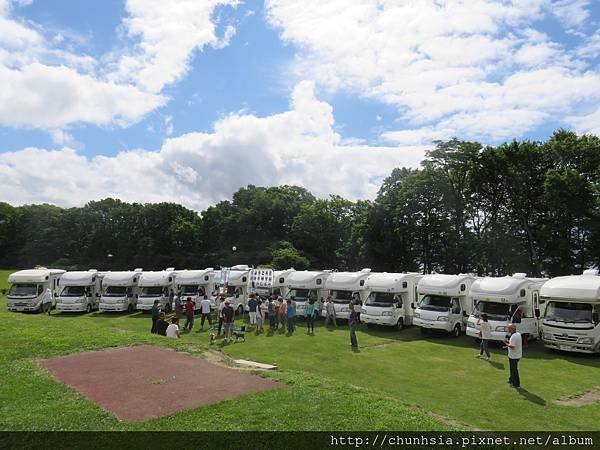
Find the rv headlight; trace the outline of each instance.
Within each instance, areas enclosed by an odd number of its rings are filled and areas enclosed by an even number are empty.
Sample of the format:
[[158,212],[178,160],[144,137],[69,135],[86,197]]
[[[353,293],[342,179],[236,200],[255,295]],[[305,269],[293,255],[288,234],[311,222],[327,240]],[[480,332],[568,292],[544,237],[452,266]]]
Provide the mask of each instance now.
[[467,327],[470,328],[476,328],[475,324],[474,323],[469,321],[468,323],[467,321]]
[[583,338],[579,338],[577,342],[580,344],[593,344],[594,342],[593,338],[591,337],[585,337]]
[[416,318],[420,318],[420,313],[416,312],[414,314],[415,319]]
[[448,317],[446,316],[438,316],[437,319],[437,321],[441,321],[446,322],[448,321]]
[[497,326],[495,329],[496,332],[506,332],[507,330],[506,331],[506,326]]
[[392,312],[390,311],[383,311],[382,314],[382,316],[392,316]]

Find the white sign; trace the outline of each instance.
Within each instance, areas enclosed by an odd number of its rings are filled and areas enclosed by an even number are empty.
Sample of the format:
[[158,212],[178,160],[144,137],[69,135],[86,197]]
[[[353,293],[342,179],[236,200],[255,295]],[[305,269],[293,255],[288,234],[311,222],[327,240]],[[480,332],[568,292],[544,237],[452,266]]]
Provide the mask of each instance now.
[[273,278],[274,274],[272,269],[252,269],[250,277],[251,283],[252,288],[269,288],[273,286]]

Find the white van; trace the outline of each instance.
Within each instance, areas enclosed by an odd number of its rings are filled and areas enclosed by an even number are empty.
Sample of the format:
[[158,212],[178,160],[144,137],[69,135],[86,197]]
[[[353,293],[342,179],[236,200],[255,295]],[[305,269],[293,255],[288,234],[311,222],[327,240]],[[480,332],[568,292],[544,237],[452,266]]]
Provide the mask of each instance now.
[[66,271],[57,269],[38,268],[36,269],[23,270],[13,273],[8,277],[8,281],[11,285],[7,298],[7,310],[12,311],[49,311],[55,304],[55,296],[59,279]]
[[227,292],[224,291],[224,285],[220,285],[218,289],[219,294],[225,295],[226,299],[238,314],[243,314],[246,307],[249,294],[250,267],[246,265],[237,265],[230,268],[227,283]]
[[141,268],[134,271],[124,271],[106,272],[102,281],[102,294],[100,298],[99,311],[103,312],[114,311],[127,311],[131,312],[135,311],[139,292],[138,281],[142,272]]
[[541,329],[540,314],[540,289],[547,279],[537,278],[529,278],[523,273],[516,273],[511,276],[501,277],[491,277],[479,278],[472,284],[469,293],[473,307],[472,312],[468,319],[466,335],[479,339],[479,328],[476,324],[481,313],[486,313],[492,330],[491,340],[502,341],[506,338],[508,324],[513,323],[517,316],[515,312],[518,307],[520,322],[514,323],[521,334],[535,339],[539,337]]
[[422,277],[418,283],[417,290],[420,299],[414,313],[413,324],[421,329],[421,334],[426,334],[430,330],[443,330],[457,337],[465,330],[468,316],[472,308],[471,300],[468,295],[470,287],[475,280],[474,276],[470,274],[449,275],[443,274],[430,274]]
[[296,314],[299,316],[305,316],[305,310],[307,302],[311,299],[315,299],[315,312],[319,314],[327,294],[325,287],[325,282],[331,273],[330,271],[296,271],[287,276],[287,292],[284,299],[293,299],[296,303]]
[[[203,270],[179,270],[175,276],[175,293],[180,292],[181,294],[182,301],[185,301],[190,296],[195,303],[195,310],[200,310],[201,306],[200,303],[205,294],[209,298],[214,294],[215,288],[215,278],[216,274],[213,268],[207,268]],[[174,305],[170,306],[174,308]],[[214,309],[214,304],[212,306]]]
[[136,306],[137,310],[144,311],[148,311],[152,309],[155,300],[162,304],[167,312],[171,311],[173,303],[169,301],[169,294],[174,291],[176,271],[172,268],[168,268],[162,271],[156,271],[142,272],[138,281],[139,293]]
[[61,312],[89,312],[98,308],[102,287],[103,274],[94,269],[86,271],[77,271],[65,272],[58,281],[59,287],[59,292],[56,304],[56,309]]
[[[325,282],[326,289],[331,297],[334,304],[336,318],[347,320],[349,317],[349,305],[351,302],[356,306],[356,312],[360,314],[360,306],[366,299],[369,293],[365,285],[366,280],[371,273],[371,269],[364,269],[358,272],[332,272]],[[325,307],[323,303],[321,310],[323,315],[325,315]]]
[[541,300],[546,301],[546,308],[542,326],[543,330],[543,342],[546,347],[565,351],[587,353],[600,353],[600,277],[596,268],[584,271],[582,275],[563,276],[551,279],[544,284],[540,291]]
[[417,300],[417,284],[423,275],[412,273],[373,273],[366,278],[365,288],[370,292],[362,307],[360,319],[370,327],[376,325],[394,326],[400,329],[413,324],[413,311],[412,306]]

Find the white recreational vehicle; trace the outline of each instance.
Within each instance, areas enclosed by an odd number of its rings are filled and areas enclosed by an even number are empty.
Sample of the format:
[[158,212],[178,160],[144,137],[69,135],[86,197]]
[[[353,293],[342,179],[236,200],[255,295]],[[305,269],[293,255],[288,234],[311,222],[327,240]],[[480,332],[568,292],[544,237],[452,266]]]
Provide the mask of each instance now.
[[458,337],[466,327],[466,320],[472,308],[468,295],[470,287],[475,280],[475,276],[468,274],[450,275],[442,274],[430,274],[422,277],[418,283],[417,290],[420,300],[414,312],[413,324],[421,328],[421,332],[425,334],[430,330],[442,330]]
[[204,295],[210,298],[215,289],[215,278],[216,274],[213,268],[207,268],[203,270],[186,270],[178,271],[175,277],[175,291],[181,293],[182,301],[190,297],[195,301],[195,309],[200,311],[200,303]]
[[320,313],[324,300],[327,295],[325,287],[325,282],[331,273],[330,271],[295,271],[288,276],[286,281],[287,285],[287,291],[285,298],[293,299],[296,303],[296,314],[299,316],[305,316],[305,309],[307,301],[311,299],[315,299],[315,312]]
[[543,330],[543,342],[546,347],[565,351],[589,353],[600,353],[600,277],[597,269],[584,271],[582,275],[563,276],[551,279],[542,286],[540,293],[541,300],[547,302],[542,326]]
[[136,309],[137,299],[139,294],[138,281],[142,273],[142,269],[137,269],[134,271],[124,271],[106,272],[102,281],[103,287],[99,305],[99,311],[127,311],[132,312]]
[[41,268],[37,269],[23,270],[10,274],[7,281],[12,285],[9,291],[7,299],[7,309],[10,311],[47,311],[53,307],[55,303],[55,296],[58,280],[65,271],[58,269],[52,269]]
[[[332,272],[325,282],[325,287],[331,297],[334,304],[336,318],[341,319],[348,319],[349,315],[349,305],[351,302],[357,306],[356,311],[360,314],[360,305],[366,300],[368,293],[365,284],[366,279],[371,273],[371,269],[364,269],[358,272]],[[322,314],[325,315],[324,306],[322,306]]]
[[156,271],[142,272],[138,281],[139,293],[136,308],[141,311],[148,311],[152,309],[155,300],[158,300],[164,307],[166,311],[171,311],[172,305],[169,299],[169,295],[174,289],[175,277],[176,271],[172,268],[168,268],[162,271]]
[[230,268],[228,272],[228,279],[226,280],[227,288],[226,293],[224,289],[225,282],[220,285],[218,290],[220,294],[225,295],[226,299],[238,314],[242,314],[246,308],[249,292],[249,283],[251,268],[246,265],[237,265]]
[[[541,330],[540,317],[540,289],[547,279],[535,278],[529,278],[523,273],[516,273],[511,276],[501,277],[488,277],[477,279],[472,285],[469,292],[469,296],[473,305],[473,309],[467,323],[467,335],[479,339],[479,329],[477,322],[481,313],[486,313],[492,330],[492,341],[504,341],[509,323],[515,323],[517,329],[522,335],[526,335],[530,338],[538,338]],[[515,314],[518,307],[520,314]]]
[[98,308],[102,285],[103,274],[94,269],[86,271],[79,271],[65,272],[58,281],[59,287],[59,292],[56,304],[56,309],[61,312],[89,312]]
[[400,329],[413,323],[413,310],[411,306],[417,301],[417,284],[423,275],[412,273],[373,273],[366,278],[365,288],[370,292],[362,307],[360,319],[369,326],[378,325],[394,326]]

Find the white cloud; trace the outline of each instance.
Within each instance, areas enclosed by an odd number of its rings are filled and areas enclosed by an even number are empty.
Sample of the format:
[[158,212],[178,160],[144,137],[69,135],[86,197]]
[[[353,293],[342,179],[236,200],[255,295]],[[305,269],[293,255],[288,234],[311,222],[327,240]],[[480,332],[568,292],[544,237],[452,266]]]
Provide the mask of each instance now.
[[567,118],[567,122],[571,124],[574,127],[576,131],[582,134],[592,134],[600,137],[600,106],[594,111],[584,115],[576,116],[571,116]]
[[331,105],[315,99],[313,82],[303,81],[293,90],[290,111],[265,117],[248,114],[232,114],[216,122],[211,133],[191,133],[166,140],[158,152],[140,150],[124,151],[112,157],[98,156],[88,159],[71,148],[53,151],[31,148],[0,154],[0,177],[3,181],[0,199],[15,204],[47,202],[65,206],[80,205],[89,200],[112,196],[128,201],[148,202],[175,201],[197,210],[229,197],[237,189],[248,184],[263,185],[297,184],[305,187],[317,195],[325,197],[332,193],[351,198],[373,198],[379,188],[377,180],[388,175],[397,166],[418,167],[424,156],[425,147],[371,147],[355,143],[342,142],[335,130]]
[[53,130],[75,123],[84,122],[99,125],[115,124],[125,126],[137,122],[150,112],[166,104],[169,99],[161,93],[164,87],[179,80],[186,72],[194,52],[206,45],[212,45],[220,48],[226,46],[236,30],[228,25],[221,40],[217,38],[211,15],[218,5],[236,5],[236,0],[214,0],[201,2],[193,0],[128,0],[126,4],[128,15],[123,24],[132,39],[139,42],[133,51],[123,50],[120,55],[110,54],[97,58],[70,50],[64,41],[69,34],[45,29],[41,25],[29,23],[14,17],[14,5],[28,3],[23,1],[0,0],[0,106],[0,124],[16,127],[32,127]]
[[590,14],[588,9],[590,5],[590,0],[556,0],[551,2],[550,8],[553,14],[563,23],[568,27],[572,28],[576,28],[580,26],[589,18]]
[[[283,40],[295,44],[298,50],[291,71],[298,78],[312,77],[324,88],[378,100],[398,107],[403,130],[387,132],[383,137],[401,142],[422,142],[453,132],[457,137],[497,141],[517,137],[549,121],[563,123],[566,116],[577,112],[600,100],[600,71],[597,65],[583,59],[536,27],[549,14],[559,14],[572,25],[585,23],[586,1],[554,2],[547,0],[423,0],[419,2],[357,0],[350,2],[343,0],[317,1],[267,0],[267,16],[270,23],[279,29]],[[590,46],[579,51],[595,52],[591,39]]]

